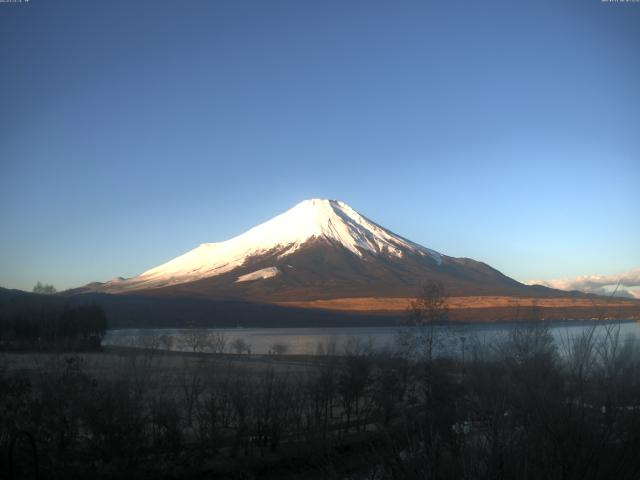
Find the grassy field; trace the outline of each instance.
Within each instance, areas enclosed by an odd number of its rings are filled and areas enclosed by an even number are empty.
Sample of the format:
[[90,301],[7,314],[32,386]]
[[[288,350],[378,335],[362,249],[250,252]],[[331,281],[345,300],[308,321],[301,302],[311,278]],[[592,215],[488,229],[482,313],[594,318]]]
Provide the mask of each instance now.
[[[603,308],[636,307],[640,309],[640,301],[631,299],[618,299],[611,300],[603,298],[594,299],[586,298],[549,298],[494,296],[467,296],[463,297],[447,297],[447,306],[452,310],[474,308],[500,308],[507,307],[514,308],[518,307],[526,308],[535,306],[545,308]],[[320,300],[285,302],[279,302],[280,305],[289,306],[350,311],[373,311],[388,312],[405,311],[413,298],[371,297],[359,297],[357,298],[344,298]]]
[[[599,319],[640,319],[640,300],[619,298],[614,299],[600,298],[550,298],[491,296],[469,296],[465,297],[447,297],[447,306],[449,310],[449,318],[454,321],[474,323],[511,322],[543,318],[548,320]],[[412,298],[376,297],[360,297],[290,302],[281,302],[280,305],[284,306],[363,314],[380,315],[404,315]]]
[[185,372],[197,372],[204,379],[214,382],[222,376],[231,373],[245,376],[260,375],[268,368],[281,375],[303,375],[315,368],[314,357],[290,355],[279,357],[263,355],[248,355],[195,353],[160,350],[147,350],[136,348],[107,347],[101,352],[63,353],[37,352],[0,352],[0,370],[9,375],[26,375],[32,378],[59,373],[68,367],[69,359],[73,358],[85,374],[97,379],[115,380],[125,378],[137,378],[160,385],[165,389],[182,389]]

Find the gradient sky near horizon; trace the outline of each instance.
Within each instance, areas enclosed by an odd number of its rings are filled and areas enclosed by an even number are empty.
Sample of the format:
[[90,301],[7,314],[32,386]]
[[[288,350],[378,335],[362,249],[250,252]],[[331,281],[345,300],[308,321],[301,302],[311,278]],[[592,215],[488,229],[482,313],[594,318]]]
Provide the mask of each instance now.
[[640,3],[606,3],[599,0],[444,2],[427,1],[105,1],[35,0],[0,5],[0,286],[29,289],[39,280],[61,289],[120,276],[133,276],[205,242],[224,241],[308,198],[337,198],[396,233],[446,254],[481,259],[517,280],[567,278],[579,275],[611,275],[640,267]]

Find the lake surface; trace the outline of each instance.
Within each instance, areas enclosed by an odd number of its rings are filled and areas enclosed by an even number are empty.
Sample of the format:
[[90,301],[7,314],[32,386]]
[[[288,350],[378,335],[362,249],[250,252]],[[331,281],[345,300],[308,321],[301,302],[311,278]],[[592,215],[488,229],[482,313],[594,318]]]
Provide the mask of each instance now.
[[[199,329],[194,333],[204,339],[202,351],[213,351],[210,345],[216,336],[222,336],[226,342],[225,352],[233,352],[232,343],[238,339],[242,340],[249,346],[251,354],[267,354],[276,349],[285,350],[287,354],[315,354],[333,347],[338,354],[343,353],[350,345],[369,346],[376,350],[395,350],[398,335],[408,331],[411,327],[331,327],[329,328],[250,328],[220,329]],[[190,351],[194,330],[184,329],[120,329],[108,331],[103,341],[103,346],[115,346],[165,349],[179,351]],[[507,337],[516,328],[523,328],[515,324],[482,324],[478,325],[456,325],[449,327],[438,327],[439,336],[442,340],[442,348],[455,352],[461,350],[462,344],[471,349],[474,345],[489,345],[496,344]],[[598,335],[603,336],[608,332],[619,336],[621,340],[633,336],[640,338],[640,323],[632,321],[608,322],[574,321],[572,322],[551,322],[547,323],[560,351],[567,341],[580,335],[594,326]]]

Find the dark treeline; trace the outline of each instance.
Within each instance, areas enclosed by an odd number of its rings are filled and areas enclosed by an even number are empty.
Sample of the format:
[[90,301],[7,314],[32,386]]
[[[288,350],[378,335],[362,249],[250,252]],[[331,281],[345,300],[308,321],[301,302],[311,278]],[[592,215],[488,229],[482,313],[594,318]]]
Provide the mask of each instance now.
[[228,328],[237,326],[262,328],[267,327],[316,327],[347,326],[377,326],[397,324],[405,314],[387,315],[369,315],[361,313],[342,312],[325,310],[289,307],[236,300],[212,300],[199,298],[161,297],[134,295],[85,294],[68,297],[72,304],[96,304],[102,306],[110,321],[110,328],[183,328],[186,324],[199,327],[211,327]]
[[[257,328],[374,326],[395,326],[402,322],[407,314],[403,311],[382,313],[337,311],[266,304],[236,300],[213,300],[201,298],[161,297],[138,295],[83,294],[65,297],[71,305],[96,304],[102,307],[110,321],[110,328],[181,328],[188,324],[200,327],[217,327],[226,328],[238,325]],[[579,308],[525,307],[466,308],[450,310],[447,318],[460,322],[500,322],[521,321],[541,317],[550,320],[603,318],[607,317],[625,319],[640,318],[640,307],[631,301],[628,306],[621,306],[601,308],[596,306]]]
[[60,348],[79,350],[88,349],[99,349],[101,340],[106,332],[107,328],[107,319],[101,307],[92,304],[69,306],[62,298],[50,295],[25,294],[11,297],[0,301],[0,350],[24,350]]
[[[635,338],[620,338],[617,324],[590,328],[578,337],[555,343],[544,323],[519,326],[493,345],[486,345],[460,330],[421,325],[398,336],[396,352],[375,352],[367,342],[354,339],[339,348],[334,344],[320,345],[316,356],[294,369],[286,367],[286,357],[265,364],[243,361],[248,355],[226,356],[164,353],[150,349],[118,355],[102,353],[100,358],[118,357],[120,363],[108,369],[109,375],[91,370],[81,356],[53,355],[41,372],[31,375],[9,370],[0,375],[0,428],[1,472],[7,472],[10,457],[14,471],[29,477],[37,466],[42,478],[225,478],[476,479],[638,479],[640,465],[640,353]],[[455,346],[448,354],[441,349],[444,343]]]

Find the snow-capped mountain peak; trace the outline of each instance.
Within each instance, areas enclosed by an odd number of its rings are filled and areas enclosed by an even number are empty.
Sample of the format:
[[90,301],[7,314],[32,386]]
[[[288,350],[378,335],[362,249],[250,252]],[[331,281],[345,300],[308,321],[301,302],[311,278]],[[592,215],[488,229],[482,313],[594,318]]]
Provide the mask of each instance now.
[[309,241],[315,239],[326,240],[342,246],[360,258],[365,251],[375,255],[388,255],[401,257],[407,253],[431,256],[436,262],[441,263],[440,254],[396,235],[361,215],[344,202],[324,199],[310,199],[299,203],[289,210],[229,240],[217,243],[206,243],[170,261],[123,282],[119,282],[118,289],[128,289],[150,288],[188,282],[225,273],[241,266],[251,257],[272,253],[281,258],[291,254]]

